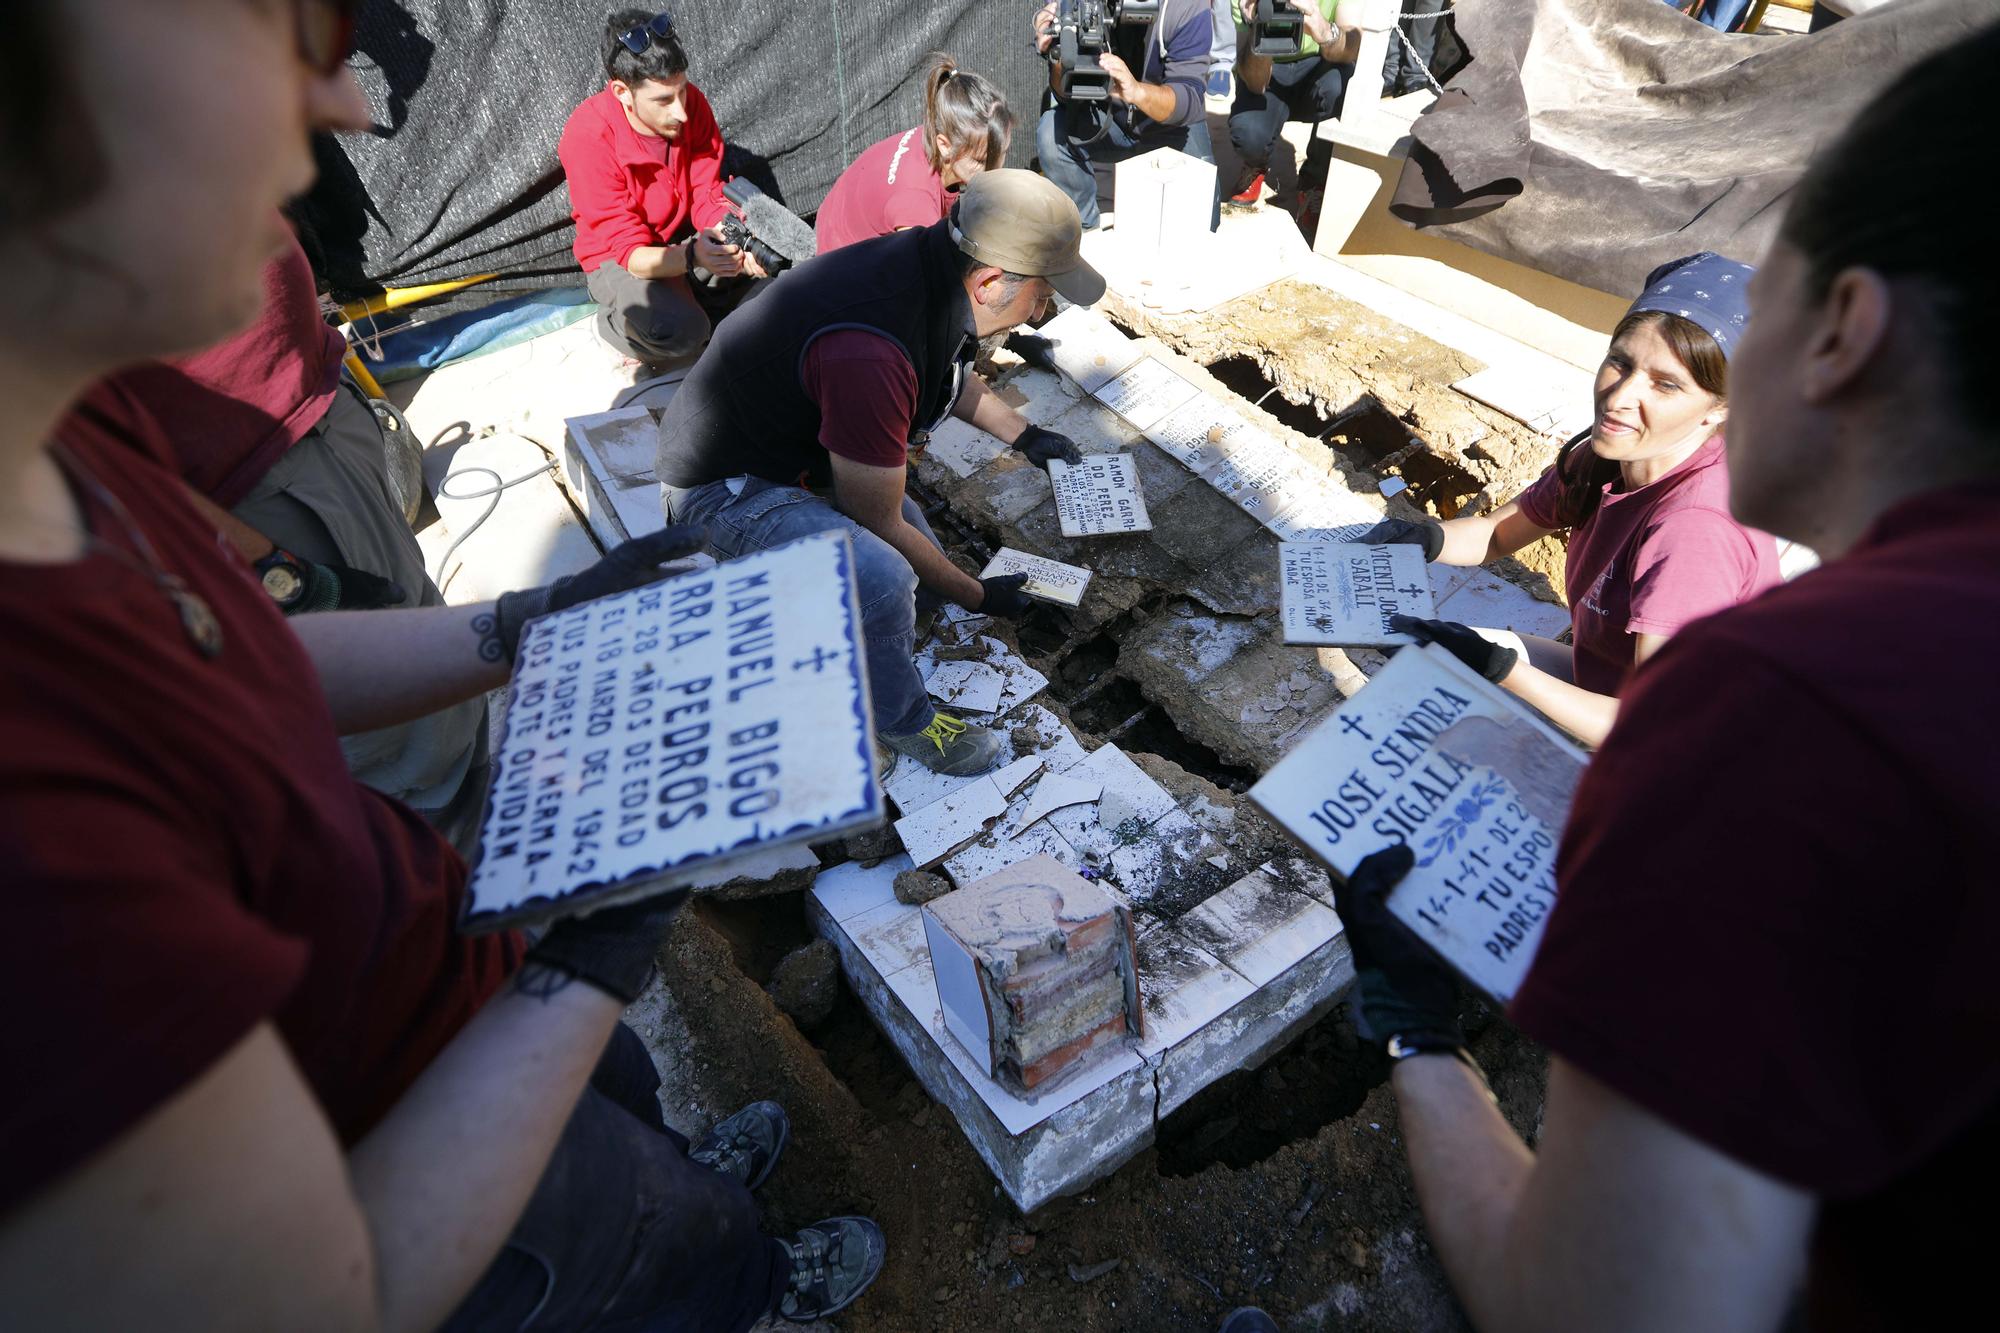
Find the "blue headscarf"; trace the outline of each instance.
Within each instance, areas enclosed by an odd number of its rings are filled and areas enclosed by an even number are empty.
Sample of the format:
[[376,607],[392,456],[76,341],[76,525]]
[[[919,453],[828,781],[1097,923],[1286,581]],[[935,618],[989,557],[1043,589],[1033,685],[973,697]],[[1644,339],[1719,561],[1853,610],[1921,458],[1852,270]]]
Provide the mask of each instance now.
[[1730,356],[1745,326],[1748,310],[1746,289],[1754,267],[1705,251],[1662,264],[1648,276],[1645,288],[1627,312],[1661,311],[1686,318],[1712,335],[1726,358]]

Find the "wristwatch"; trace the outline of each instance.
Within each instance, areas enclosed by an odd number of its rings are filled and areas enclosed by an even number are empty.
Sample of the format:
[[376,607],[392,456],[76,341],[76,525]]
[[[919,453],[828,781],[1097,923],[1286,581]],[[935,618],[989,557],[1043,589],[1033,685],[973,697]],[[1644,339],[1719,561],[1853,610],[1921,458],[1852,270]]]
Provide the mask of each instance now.
[[289,612],[303,600],[307,586],[306,572],[299,559],[281,547],[274,546],[271,552],[252,563],[263,589],[282,610]]

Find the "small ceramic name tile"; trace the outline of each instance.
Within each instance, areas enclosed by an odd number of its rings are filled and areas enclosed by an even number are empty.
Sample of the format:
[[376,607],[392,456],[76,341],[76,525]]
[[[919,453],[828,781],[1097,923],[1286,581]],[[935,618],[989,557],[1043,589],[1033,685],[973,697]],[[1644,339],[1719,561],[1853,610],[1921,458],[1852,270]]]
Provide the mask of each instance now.
[[676,576],[534,620],[523,637],[469,896],[469,931],[546,919],[651,894],[712,874],[723,860],[782,845],[811,842],[881,821],[881,795],[875,779],[851,546],[845,532],[819,534],[706,570]]
[[1152,526],[1138,480],[1134,455],[1127,453],[1092,455],[1074,466],[1059,459],[1050,461],[1049,472],[1063,535],[1073,537],[1127,534],[1151,530]]
[[1411,643],[1415,640],[1388,627],[1395,614],[1430,619],[1434,609],[1422,548],[1412,545],[1378,545],[1290,540],[1280,544],[1283,641],[1290,645],[1382,646]]
[[1055,367],[1085,392],[1092,393],[1126,369],[1144,350],[1101,315],[1086,307],[1071,306],[1033,332],[1049,342]]
[[1079,605],[1091,576],[1090,570],[1037,556],[1009,547],[1002,547],[980,574],[981,579],[1017,573],[1029,575],[1023,590],[1028,596],[1073,608]]
[[1382,515],[1363,499],[1330,477],[1285,497],[1274,512],[1263,518],[1266,528],[1282,540],[1349,541],[1381,521]]
[[1202,392],[1160,360],[1149,357],[1139,361],[1097,390],[1095,396],[1139,431],[1145,432]]
[[1252,438],[1271,439],[1266,433],[1210,395],[1200,394],[1146,429],[1147,438],[1198,476],[1214,466],[1234,447],[1241,447]]

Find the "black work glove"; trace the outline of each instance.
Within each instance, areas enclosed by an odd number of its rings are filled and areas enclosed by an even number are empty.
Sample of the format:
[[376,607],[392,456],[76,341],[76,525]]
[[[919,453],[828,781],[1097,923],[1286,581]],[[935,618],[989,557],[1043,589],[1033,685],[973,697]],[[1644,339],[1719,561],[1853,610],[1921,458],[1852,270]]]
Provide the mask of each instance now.
[[550,968],[590,984],[629,1005],[635,1002],[650,981],[665,931],[689,894],[687,888],[671,890],[637,901],[558,921],[528,952],[519,984],[525,987],[541,984],[529,968],[533,965]]
[[1389,911],[1386,898],[1414,865],[1414,852],[1405,844],[1374,852],[1362,860],[1346,880],[1335,882],[1336,909],[1349,942],[1357,975],[1352,1005],[1358,1031],[1364,1038],[1385,1044],[1393,1037],[1425,1049],[1456,1048],[1464,1044],[1459,1022],[1459,985],[1454,975],[1423,942]]
[[1068,437],[1032,424],[1016,439],[1012,447],[1024,454],[1030,462],[1047,471],[1050,460],[1058,458],[1071,465],[1079,463],[1082,456],[1076,445]]
[[1026,574],[1017,573],[980,579],[984,593],[980,605],[974,609],[983,614],[994,615],[1009,619],[1017,619],[1031,607],[1034,602],[1022,589],[1028,578]]
[[1352,538],[1352,542],[1359,544],[1418,544],[1424,549],[1426,562],[1435,562],[1441,555],[1445,539],[1444,529],[1439,522],[1427,519],[1415,522],[1388,517],[1365,532]]
[[664,576],[659,564],[699,551],[706,541],[705,525],[672,525],[660,531],[627,541],[610,551],[596,564],[544,586],[502,594],[496,601],[490,643],[497,644],[497,652],[489,655],[492,660],[515,658],[522,631],[531,620],[596,599],[649,584]]
[[1421,643],[1436,643],[1443,647],[1462,663],[1494,684],[1500,684],[1517,665],[1520,655],[1513,649],[1491,641],[1459,623],[1397,615],[1389,620],[1391,630],[1412,635]]

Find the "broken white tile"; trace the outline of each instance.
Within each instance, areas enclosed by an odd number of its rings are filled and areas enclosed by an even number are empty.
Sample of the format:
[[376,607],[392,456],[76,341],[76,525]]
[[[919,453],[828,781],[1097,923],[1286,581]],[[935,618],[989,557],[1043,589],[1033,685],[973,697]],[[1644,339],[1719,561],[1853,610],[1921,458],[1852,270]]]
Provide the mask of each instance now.
[[949,417],[930,433],[924,456],[939,463],[959,478],[967,478],[1005,451],[1008,447],[996,438],[957,418]]
[[1185,812],[1175,808],[1139,830],[1130,824],[1105,826],[1113,830],[1116,841],[1108,857],[1111,873],[1135,906],[1143,906],[1165,885],[1183,880],[1193,864],[1219,852],[1221,847]]
[[892,883],[897,874],[915,868],[908,854],[898,854],[870,867],[851,861],[821,872],[814,881],[810,893],[836,922],[841,922],[896,901]]
[[1152,530],[1152,525],[1137,476],[1135,458],[1131,453],[1095,454],[1072,466],[1059,459],[1050,461],[1049,472],[1063,535],[1072,537],[1128,534]]
[[1145,1012],[1145,1031],[1139,1051],[1149,1057],[1171,1048],[1251,994],[1252,984],[1194,942],[1173,923],[1156,922],[1138,935],[1137,952],[1141,994]]
[[989,779],[1004,798],[1011,800],[1021,787],[1042,770],[1043,762],[1039,756],[1027,755],[1015,760],[989,775]]
[[990,618],[977,611],[968,610],[954,603],[946,602],[938,609],[938,620],[948,623],[961,623],[971,621],[985,622]]
[[925,680],[926,691],[934,698],[957,709],[983,713],[994,711],[999,705],[1007,679],[1001,671],[984,662],[968,660],[940,662]]
[[[1069,772],[1071,776],[1099,781],[1103,790],[1097,803],[1065,807],[1049,814],[1045,820],[1084,856],[1106,862],[1121,839],[1139,835],[1144,828],[1176,808],[1172,797],[1114,745],[1104,745]],[[1115,821],[1107,824],[1101,816],[1108,801]]]
[[1146,432],[1171,413],[1201,394],[1201,390],[1172,370],[1168,364],[1156,358],[1148,357],[1137,362],[1095,391],[1094,395],[1138,430]]
[[1000,698],[996,706],[998,713],[1005,714],[1042,691],[1048,683],[1046,676],[1030,666],[1001,639],[988,635],[979,635],[959,648],[970,647],[976,650],[976,657],[957,650],[947,655],[939,644],[929,644],[917,653],[915,661],[920,674],[927,677],[942,664],[953,660],[979,661],[999,672],[1004,680]]
[[1005,813],[1007,803],[988,776],[981,775],[949,795],[897,820],[895,827],[916,868],[925,869],[940,862],[981,833]]
[[1268,983],[1341,932],[1341,923],[1333,911],[1306,894],[1294,890],[1259,872],[1254,872],[1207,899],[1179,919],[1178,925],[1186,936],[1258,987]]
[[[1053,713],[1040,705],[1032,704],[1009,712],[991,724],[1006,736],[1010,752],[1018,757],[1032,754],[1051,772],[1065,771],[1086,757],[1079,742]],[[897,764],[883,787],[900,812],[908,813],[933,803],[979,777],[957,777],[936,773],[911,756],[900,756]]]
[[947,859],[942,868],[954,884],[963,887],[990,874],[1037,855],[1047,855],[1073,869],[1079,866],[1081,858],[1062,836],[1044,822],[1013,836],[1004,822]]
[[1032,332],[1051,343],[1051,357],[1059,370],[1088,394],[1093,392],[1131,365],[1144,349],[1101,315],[1086,307],[1072,306]]
[[924,936],[920,909],[914,905],[892,901],[887,904],[852,917],[840,925],[879,972],[887,975],[928,957]]
[[1103,790],[1102,781],[1061,773],[1047,773],[1030,792],[1026,805],[1010,823],[1010,827],[1017,832],[1026,829],[1055,810],[1069,806],[1098,800]]
[[1028,574],[1028,580],[1022,589],[1028,596],[1070,607],[1079,606],[1092,571],[1002,546],[980,574],[981,579],[1016,573]]
[[1422,548],[1412,545],[1369,545],[1312,541],[1287,541],[1279,546],[1282,642],[1296,645],[1382,646],[1415,642],[1409,635],[1390,629],[1390,619],[1398,614],[1430,619],[1435,612]]

